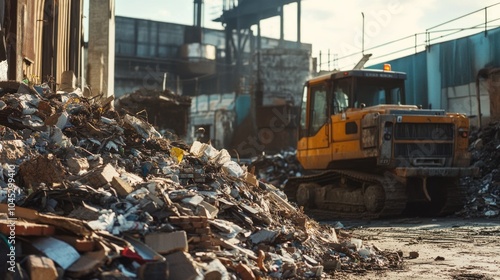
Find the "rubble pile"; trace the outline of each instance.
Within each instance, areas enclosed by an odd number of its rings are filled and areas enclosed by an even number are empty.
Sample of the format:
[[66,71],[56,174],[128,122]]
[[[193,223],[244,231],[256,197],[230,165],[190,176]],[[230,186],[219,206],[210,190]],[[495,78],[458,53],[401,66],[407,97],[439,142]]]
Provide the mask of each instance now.
[[303,175],[303,170],[296,156],[296,150],[284,150],[277,154],[273,155],[261,155],[252,159],[248,169],[253,171],[257,178],[262,181],[273,185],[277,187],[282,187],[286,182],[289,177],[295,177]]
[[476,178],[467,177],[462,180],[462,184],[465,184],[467,191],[467,200],[465,208],[457,214],[466,217],[499,217],[500,209],[500,127],[500,123],[494,122],[485,127],[481,130],[477,131],[470,136],[470,145],[469,149],[472,155],[471,164],[480,169],[480,175]]
[[178,95],[167,89],[163,91],[143,88],[134,92],[120,97],[116,100],[115,105],[116,111],[122,114],[130,114],[143,116],[161,132],[165,137],[174,140],[178,137],[183,137],[187,135],[187,121],[191,104],[191,97]]
[[191,145],[167,140],[150,124],[136,115],[120,114],[104,108],[109,105],[84,98],[79,90],[72,92],[53,92],[45,85],[33,87],[15,84],[1,84],[0,99],[0,243],[1,250],[0,261],[8,264],[0,270],[0,279],[157,279],[259,279],[320,278],[338,271],[360,271],[370,269],[401,268],[402,260],[397,253],[384,251],[355,239],[330,227],[318,224],[289,202],[279,189],[257,178],[245,168],[233,161],[226,149],[218,150],[207,144],[195,142]]

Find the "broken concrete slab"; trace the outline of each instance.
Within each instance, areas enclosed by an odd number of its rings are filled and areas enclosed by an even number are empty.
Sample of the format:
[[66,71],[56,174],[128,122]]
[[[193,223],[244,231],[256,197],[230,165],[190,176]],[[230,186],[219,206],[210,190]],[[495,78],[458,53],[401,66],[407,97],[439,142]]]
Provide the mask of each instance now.
[[70,172],[76,175],[88,170],[90,166],[89,165],[88,160],[85,158],[78,158],[72,157],[65,160]]
[[169,275],[168,280],[175,280],[179,279],[192,280],[200,278],[201,279],[203,277],[199,271],[197,266],[192,258],[188,253],[179,251],[165,256],[166,261],[169,265]]
[[120,175],[112,165],[108,163],[103,167],[99,168],[87,173],[84,177],[79,179],[79,181],[83,184],[87,184],[93,187],[101,187],[109,183],[111,183],[114,177],[119,177]]
[[117,192],[121,197],[125,197],[135,190],[134,189],[134,188],[130,186],[130,184],[126,181],[120,178],[120,177],[115,176],[112,178],[111,185]]
[[199,195],[194,195],[196,196],[187,197],[183,199],[182,200],[183,203],[188,204],[192,206],[198,206],[202,201],[203,203],[203,197]]
[[[203,201],[198,204],[198,208],[200,212],[205,214],[202,216],[206,216],[208,218],[216,218],[219,211],[219,209],[211,204],[205,201]],[[205,211],[201,211],[202,208]]]
[[158,253],[163,254],[168,254],[177,251],[181,251],[188,252],[188,243],[187,236],[185,231],[176,231],[169,233],[154,233],[145,235],[145,243],[150,247],[155,249]]
[[274,241],[275,237],[277,236],[277,232],[265,229],[262,229],[252,234],[249,238],[252,242],[254,244],[266,243],[270,243]]

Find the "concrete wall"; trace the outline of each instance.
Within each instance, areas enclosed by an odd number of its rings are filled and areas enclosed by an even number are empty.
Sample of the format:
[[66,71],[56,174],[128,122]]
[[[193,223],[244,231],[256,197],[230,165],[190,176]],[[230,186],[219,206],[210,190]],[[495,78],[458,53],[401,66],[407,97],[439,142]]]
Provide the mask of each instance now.
[[276,105],[282,105],[289,101],[296,106],[300,105],[304,82],[310,77],[312,69],[311,54],[309,50],[273,49],[261,50],[260,61],[260,69],[258,68],[259,63],[254,62],[255,71],[260,72],[260,76],[263,87],[263,106]]
[[87,82],[91,87],[94,95],[103,94],[104,98],[114,95],[114,77],[115,55],[115,0],[90,0],[89,7],[89,36],[88,53]]

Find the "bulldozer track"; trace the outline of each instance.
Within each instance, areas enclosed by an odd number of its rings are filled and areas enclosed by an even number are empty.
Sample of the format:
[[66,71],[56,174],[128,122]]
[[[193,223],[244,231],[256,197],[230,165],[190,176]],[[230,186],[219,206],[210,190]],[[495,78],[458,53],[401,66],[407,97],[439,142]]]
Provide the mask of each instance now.
[[404,185],[387,177],[363,172],[348,170],[329,170],[319,174],[309,175],[301,177],[290,178],[286,184],[284,190],[289,199],[296,202],[296,194],[298,189],[301,184],[310,183],[315,183],[323,186],[330,184],[336,180],[340,180],[341,176],[349,180],[364,184],[379,184],[383,187],[385,195],[384,207],[378,213],[373,213],[368,211],[356,212],[348,212],[332,210],[316,209],[306,209],[307,213],[317,219],[374,219],[383,217],[396,216],[401,214],[406,207],[407,200],[407,196]]

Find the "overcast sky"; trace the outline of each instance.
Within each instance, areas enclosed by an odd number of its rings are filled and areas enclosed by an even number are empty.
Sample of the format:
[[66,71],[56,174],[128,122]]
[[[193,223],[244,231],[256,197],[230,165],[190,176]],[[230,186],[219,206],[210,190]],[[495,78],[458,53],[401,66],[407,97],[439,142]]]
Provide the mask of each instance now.
[[[424,32],[429,28],[480,9],[500,2],[500,0],[465,1],[447,0],[353,0],[346,1],[327,0],[302,0],[302,16],[301,41],[305,43],[311,43],[313,47],[313,56],[318,57],[321,50],[323,65],[329,51],[331,60],[335,55],[339,58],[362,50],[362,31],[363,21],[362,12],[364,15],[364,49],[369,53],[373,53],[374,58],[402,48],[410,48],[409,52],[414,52],[415,34]],[[193,0],[116,0],[116,15],[170,22],[188,25],[193,25]],[[211,21],[221,14],[223,0],[204,0],[204,7],[203,26],[207,28],[222,29],[222,24]],[[297,37],[296,27],[297,7],[295,3],[285,6],[284,10],[285,28],[285,39],[295,41]],[[471,27],[475,25],[484,24],[485,13],[481,11],[435,29],[439,30]],[[280,31],[279,17],[261,21],[262,35],[270,37],[279,38]],[[498,19],[500,15],[500,5],[488,8],[488,20]],[[398,44],[392,44],[386,48],[369,49],[381,44],[408,36],[412,36]],[[348,59],[341,59],[336,66],[344,67],[352,61],[356,61],[360,58],[356,56]],[[425,35],[417,35],[417,40],[419,44],[425,43]],[[432,35],[432,40],[445,33],[435,31]],[[460,38],[471,33],[462,32],[457,34]],[[489,25],[500,25],[500,20],[489,23]],[[386,56],[382,59],[388,59],[395,56]],[[480,32],[480,29],[475,29],[474,33]],[[418,51],[424,50],[423,45]],[[403,52],[395,55],[402,56]],[[446,39],[452,39],[449,35]]]

